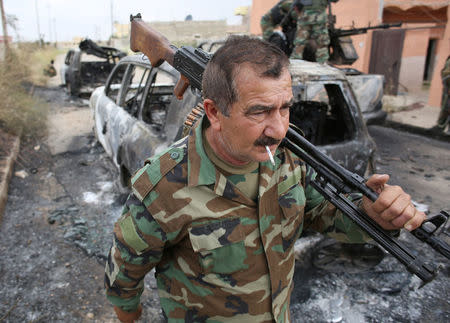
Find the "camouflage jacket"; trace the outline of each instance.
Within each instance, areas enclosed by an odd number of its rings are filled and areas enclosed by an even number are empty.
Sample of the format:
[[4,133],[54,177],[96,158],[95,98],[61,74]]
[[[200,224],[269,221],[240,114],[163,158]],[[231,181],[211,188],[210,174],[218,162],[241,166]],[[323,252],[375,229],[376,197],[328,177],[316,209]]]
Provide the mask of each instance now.
[[[305,38],[304,26],[312,25],[316,25],[316,33],[326,35],[326,40],[319,43],[326,49],[326,56],[323,61],[328,60],[328,47],[329,41],[328,37],[327,20],[326,8],[327,4],[327,0],[312,0],[310,5],[304,5],[300,13],[293,9],[293,0],[281,0],[262,17],[260,23],[263,39],[269,41],[276,28],[280,26],[286,38],[286,44],[288,46],[287,55],[294,55],[290,58],[295,58],[302,59],[304,46],[308,37]],[[304,44],[301,46],[298,44]]]
[[161,305],[165,316],[172,322],[290,322],[289,306],[294,270],[294,244],[304,228],[312,228],[347,242],[363,242],[366,238],[354,224],[320,196],[308,183],[313,173],[301,160],[285,149],[278,149],[275,157],[276,167],[269,162],[261,162],[259,168],[259,199],[257,203],[244,196],[224,175],[219,172],[207,157],[203,149],[200,121],[188,136],[174,144],[165,152],[151,159],[132,179],[132,190],[121,217],[116,223],[114,229],[114,241],[107,261],[105,280],[108,299],[115,305],[132,312],[138,306],[145,274],[155,267]]
[[441,77],[443,84],[443,86],[447,88],[448,91],[450,88],[450,55],[446,60],[443,68],[441,71]]

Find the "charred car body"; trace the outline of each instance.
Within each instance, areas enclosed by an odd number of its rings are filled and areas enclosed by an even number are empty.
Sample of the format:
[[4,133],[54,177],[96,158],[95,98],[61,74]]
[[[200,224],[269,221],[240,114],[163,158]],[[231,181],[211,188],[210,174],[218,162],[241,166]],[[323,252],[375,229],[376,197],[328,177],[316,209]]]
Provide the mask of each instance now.
[[91,93],[97,87],[103,85],[114,67],[121,58],[127,54],[113,47],[100,46],[88,38],[80,42],[78,49],[72,49],[67,52],[61,72],[62,85],[66,87],[70,95],[76,95],[84,93]]
[[[166,63],[154,68],[143,54],[123,58],[112,71],[105,85],[96,89],[91,96],[90,105],[94,115],[96,136],[120,171],[120,181],[123,186],[127,186],[131,175],[142,166],[145,159],[160,152],[176,140],[181,137],[186,119],[191,110],[199,104],[201,97],[199,91],[188,89],[185,93],[182,100],[178,100],[172,93],[180,74]],[[295,103],[290,113],[292,122],[302,129],[308,139],[336,161],[348,169],[361,175],[373,169],[375,145],[368,133],[352,88],[345,74],[340,70],[324,65],[298,60],[291,60],[291,70]]]
[[[338,68],[345,73],[354,91],[364,120],[366,125],[377,124],[381,124],[385,121],[387,114],[382,108],[383,105],[382,100],[384,92],[384,76],[379,74],[365,74],[353,68]],[[219,48],[225,41],[223,38],[218,40],[206,41],[200,42],[197,47],[208,52],[213,52]],[[306,55],[306,60],[315,62],[315,56],[312,49],[313,44],[309,44],[306,51],[310,53]],[[280,37],[284,37],[281,31],[276,31],[274,32],[280,34]],[[346,42],[346,47],[347,46],[353,46],[351,42]],[[353,47],[351,47],[355,53],[356,55],[356,52]],[[356,56],[352,62],[359,57]],[[336,39],[335,42],[339,43]]]

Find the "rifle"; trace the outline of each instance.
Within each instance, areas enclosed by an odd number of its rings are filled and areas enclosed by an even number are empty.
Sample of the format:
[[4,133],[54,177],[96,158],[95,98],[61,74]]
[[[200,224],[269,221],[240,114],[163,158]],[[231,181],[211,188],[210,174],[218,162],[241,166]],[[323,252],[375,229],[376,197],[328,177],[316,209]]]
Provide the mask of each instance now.
[[[357,208],[353,203],[346,198],[346,194],[355,191],[360,192],[373,201],[377,200],[377,194],[365,185],[364,179],[360,176],[345,169],[321,152],[298,133],[294,126],[290,126],[282,144],[302,159],[317,172],[317,176],[311,183],[315,189],[368,233],[371,238],[378,243],[402,263],[412,273],[418,276],[424,284],[434,279],[437,272],[436,268],[424,262],[396,238],[387,231],[383,229],[362,210]],[[198,48],[186,47],[176,48],[165,37],[142,21],[141,16],[130,16],[131,24],[131,33],[130,46],[133,51],[140,51],[146,55],[153,66],[158,66],[165,60],[182,74],[174,90],[178,98],[182,97],[189,84],[196,89],[201,90],[201,82],[204,69],[212,55]],[[421,227],[411,232],[416,237],[429,245],[450,260],[450,247],[445,241],[441,240],[434,235],[439,228],[447,221],[450,216],[447,212],[442,211],[437,215],[425,220]]]
[[330,38],[335,38],[349,36],[360,34],[367,33],[368,30],[381,29],[388,29],[394,27],[399,27],[403,24],[401,23],[383,23],[385,24],[381,24],[374,26],[370,26],[359,28],[353,28],[345,30],[343,29],[335,29],[334,26],[330,27],[329,30]]
[[382,29],[388,29],[394,27],[399,27],[403,24],[401,22],[397,23],[387,24],[387,23],[374,26],[370,26],[359,28],[343,29],[335,28],[336,18],[332,13],[330,0],[328,2],[328,31],[330,39],[330,48],[332,48],[331,55],[329,61],[335,64],[342,65],[340,64],[350,65],[358,59],[358,55],[353,45],[352,39],[349,36],[367,33],[369,30]]

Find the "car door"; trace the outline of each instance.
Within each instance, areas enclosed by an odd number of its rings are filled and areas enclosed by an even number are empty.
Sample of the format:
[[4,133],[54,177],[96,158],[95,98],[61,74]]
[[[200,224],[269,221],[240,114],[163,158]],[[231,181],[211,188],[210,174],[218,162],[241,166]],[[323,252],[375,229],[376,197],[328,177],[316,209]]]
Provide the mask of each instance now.
[[104,148],[108,155],[110,155],[115,162],[114,154],[117,150],[114,146],[114,144],[117,140],[115,132],[115,115],[122,115],[125,119],[126,116],[122,108],[117,103],[119,99],[124,78],[131,65],[129,62],[120,62],[112,71],[104,87],[96,89],[91,96],[91,105],[94,109],[95,131],[97,138]]

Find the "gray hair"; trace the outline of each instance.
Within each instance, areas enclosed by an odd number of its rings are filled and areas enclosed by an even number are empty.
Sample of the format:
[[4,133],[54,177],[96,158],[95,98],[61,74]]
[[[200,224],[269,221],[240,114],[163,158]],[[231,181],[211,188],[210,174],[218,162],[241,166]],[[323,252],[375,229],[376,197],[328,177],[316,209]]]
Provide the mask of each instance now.
[[203,97],[213,100],[222,114],[229,117],[231,105],[238,100],[238,93],[234,79],[243,64],[248,64],[262,77],[275,78],[279,78],[283,70],[289,66],[289,58],[276,46],[259,38],[247,36],[232,36],[227,39],[224,45],[217,50],[208,64],[204,72],[202,81]]

